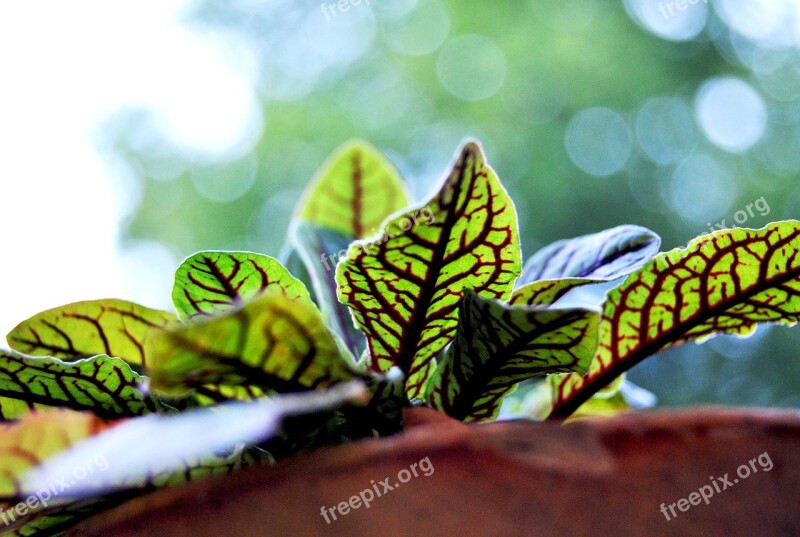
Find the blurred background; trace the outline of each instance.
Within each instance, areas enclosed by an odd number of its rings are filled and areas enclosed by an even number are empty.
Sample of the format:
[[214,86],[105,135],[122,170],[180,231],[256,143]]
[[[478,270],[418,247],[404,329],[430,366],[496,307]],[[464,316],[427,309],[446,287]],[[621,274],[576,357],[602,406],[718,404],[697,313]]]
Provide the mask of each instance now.
[[[113,296],[169,309],[172,273],[184,256],[202,249],[249,250],[276,255],[282,245],[289,216],[303,188],[327,155],[349,137],[363,137],[383,149],[404,173],[416,197],[422,199],[437,185],[462,138],[476,136],[518,206],[525,257],[552,241],[631,222],[651,228],[663,237],[663,250],[680,246],[712,227],[739,225],[758,228],[774,220],[800,217],[800,0],[507,0],[503,2],[440,0],[234,0],[78,1],[40,1],[0,4],[0,179],[2,264],[0,328],[4,332],[37,311],[75,300]],[[628,378],[657,394],[660,404],[717,403],[800,407],[800,329],[768,328],[743,341],[724,337],[671,350],[636,367]]]

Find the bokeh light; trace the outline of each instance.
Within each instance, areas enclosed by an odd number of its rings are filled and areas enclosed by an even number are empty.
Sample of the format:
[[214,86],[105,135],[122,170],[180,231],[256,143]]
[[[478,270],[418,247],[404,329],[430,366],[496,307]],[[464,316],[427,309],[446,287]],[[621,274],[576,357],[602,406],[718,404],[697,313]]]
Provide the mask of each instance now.
[[[0,91],[0,175],[6,225],[0,237],[5,254],[27,264],[0,282],[0,327],[5,329],[38,310],[74,300],[112,295],[168,309],[171,274],[180,259],[200,249],[242,249],[278,255],[293,208],[304,187],[331,150],[353,136],[365,138],[384,150],[407,178],[415,199],[422,200],[436,186],[461,139],[477,137],[517,205],[525,256],[551,241],[627,223],[645,225],[662,235],[664,250],[679,246],[763,196],[772,212],[743,224],[759,228],[771,220],[800,218],[800,4],[795,0],[700,0],[682,3],[654,0],[535,0],[513,3],[467,3],[454,0],[372,0],[335,12],[312,0],[183,0],[130,4],[88,0],[77,5],[49,1],[0,4],[0,61],[5,79]],[[794,363],[799,331],[773,329],[748,340],[683,346],[636,367],[630,377],[658,395],[662,405],[720,401],[800,405],[800,368]]]
[[566,129],[565,142],[567,151],[574,164],[588,174],[599,176],[607,176],[618,172],[623,169],[630,156],[632,143],[629,129],[625,121],[619,114],[608,108],[590,108],[581,111],[571,119]]

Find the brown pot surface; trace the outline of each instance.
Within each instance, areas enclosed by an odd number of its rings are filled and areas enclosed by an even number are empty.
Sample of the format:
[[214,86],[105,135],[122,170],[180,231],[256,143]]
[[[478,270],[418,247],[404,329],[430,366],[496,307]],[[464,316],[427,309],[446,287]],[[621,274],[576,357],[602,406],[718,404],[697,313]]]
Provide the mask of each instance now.
[[618,418],[579,422],[565,426],[549,423],[507,422],[470,426],[434,418],[422,409],[411,412],[407,421],[415,425],[401,436],[359,442],[297,456],[276,465],[151,493],[87,520],[69,535],[98,537],[167,536],[351,537],[379,535],[383,537],[656,536],[800,536],[800,412],[782,411],[701,409],[624,415]]

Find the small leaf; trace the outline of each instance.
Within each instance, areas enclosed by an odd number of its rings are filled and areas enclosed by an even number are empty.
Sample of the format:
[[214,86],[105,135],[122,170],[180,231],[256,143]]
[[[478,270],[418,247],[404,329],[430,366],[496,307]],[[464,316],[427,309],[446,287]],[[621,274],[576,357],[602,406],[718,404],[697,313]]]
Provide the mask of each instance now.
[[203,461],[216,461],[221,458],[217,454],[236,450],[238,446],[257,443],[274,436],[283,421],[289,417],[332,410],[349,403],[361,402],[366,396],[364,385],[358,381],[337,386],[327,391],[285,395],[255,403],[229,403],[210,409],[199,409],[176,415],[153,415],[126,421],[63,452],[32,469],[20,478],[21,488],[26,491],[38,490],[47,485],[52,476],[69,475],[75,468],[100,455],[109,462],[106,469],[89,473],[70,488],[69,493],[72,498],[96,495],[119,489],[145,486],[155,481],[164,485],[167,481],[183,480],[188,469]]
[[297,209],[295,218],[355,239],[363,238],[374,233],[386,216],[402,209],[409,204],[406,188],[396,168],[375,148],[364,141],[354,140],[337,150],[323,166],[309,187]]
[[590,284],[599,283],[595,280],[580,278],[565,278],[567,279],[545,280],[540,280],[520,287],[514,291],[509,302],[514,305],[527,305],[531,306],[540,305],[551,305],[575,288]]
[[139,388],[145,379],[137,374],[122,360],[105,356],[98,356],[70,363],[47,357],[30,357],[0,350],[0,413],[3,419],[17,419],[31,408],[52,407],[63,407],[75,410],[88,410],[105,419],[141,415],[162,409],[159,402],[143,394]]
[[69,304],[42,312],[21,323],[7,335],[7,341],[11,348],[25,354],[35,356],[50,356],[67,360],[86,358],[103,354],[123,359],[129,364],[146,367],[148,360],[147,344],[151,337],[165,328],[179,324],[174,315],[117,299],[103,299]]
[[518,285],[545,279],[578,278],[587,278],[603,281],[612,280],[626,275],[641,267],[657,254],[660,246],[660,238],[654,232],[639,226],[626,225],[613,228],[597,233],[555,242],[536,253],[526,262]]
[[652,354],[686,341],[702,341],[716,334],[725,333],[743,336],[751,334],[759,323],[796,324],[800,318],[800,221],[787,221],[772,224],[760,230],[737,229],[723,230],[692,241],[686,249],[678,249],[660,255],[608,294],[600,327],[600,344],[586,377],[569,375],[559,383],[552,418],[567,417],[584,402],[620,374]]
[[281,291],[291,299],[309,295],[303,284],[295,278],[274,258],[264,255],[241,252],[221,252],[207,251],[197,253],[186,259],[177,270],[172,295],[173,302],[180,318],[183,322],[201,317],[208,317],[236,309],[266,292]]
[[349,309],[338,301],[335,271],[340,252],[344,256],[353,238],[300,220],[293,228],[291,233],[293,243],[297,245],[297,251],[306,266],[324,318],[330,327],[341,337],[344,344],[353,356],[360,356],[366,347],[366,340],[363,333],[354,325]]
[[325,326],[319,312],[307,296],[292,300],[281,293],[269,293],[251,302],[242,308],[213,318],[203,323],[164,332],[154,340],[154,357],[151,372],[151,388],[168,393],[181,393],[203,385],[252,385],[258,388],[285,393],[326,387],[337,382],[350,380],[359,375],[352,363],[348,363],[341,355],[336,342]]
[[588,366],[597,347],[597,327],[599,315],[594,311],[582,309],[550,309],[538,307],[510,306],[493,299],[485,299],[467,290],[460,312],[458,335],[443,361],[438,366],[431,382],[430,399],[433,406],[454,418],[467,421],[492,420],[498,415],[503,399],[514,390],[519,382],[551,373],[575,371],[584,372]]
[[406,391],[409,399],[422,397],[424,388],[435,367],[435,357],[453,338],[458,320],[458,308],[464,289],[472,289],[486,297],[508,298],[521,266],[517,219],[513,204],[491,168],[486,164],[482,149],[475,142],[469,142],[462,149],[440,191],[423,206],[392,218],[384,223],[381,236],[352,244],[346,260],[339,264],[336,275],[340,300],[350,307],[357,324],[366,333],[374,369],[384,373],[396,364],[407,378]]

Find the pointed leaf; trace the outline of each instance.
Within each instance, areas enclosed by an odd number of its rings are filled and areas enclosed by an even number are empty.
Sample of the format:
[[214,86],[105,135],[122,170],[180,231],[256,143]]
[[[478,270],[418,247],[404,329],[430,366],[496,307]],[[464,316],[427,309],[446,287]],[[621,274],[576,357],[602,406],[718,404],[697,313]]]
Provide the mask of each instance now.
[[509,302],[514,305],[551,305],[575,288],[586,285],[598,283],[596,280],[577,278],[565,278],[567,279],[545,280],[540,280],[520,287],[514,291]]
[[496,418],[503,400],[522,381],[556,372],[586,371],[597,346],[597,328],[599,313],[583,309],[550,309],[520,306],[510,306],[494,299],[483,298],[467,290],[460,316],[457,338],[436,370],[430,385],[430,400],[434,407],[457,419],[468,421],[489,420]]
[[558,241],[539,251],[526,262],[518,285],[530,283],[538,280],[566,278],[589,278],[602,281],[615,279],[626,275],[641,267],[659,252],[660,238],[654,232],[639,226],[626,225],[572,239]]
[[292,300],[281,293],[268,293],[238,310],[215,317],[203,323],[164,332],[154,340],[154,357],[151,372],[151,388],[168,393],[179,393],[204,385],[249,385],[285,393],[325,387],[337,382],[351,380],[359,374],[341,355],[336,342],[325,326],[319,312],[306,296]]
[[[238,446],[257,443],[274,436],[283,421],[289,417],[332,410],[349,403],[362,402],[366,396],[364,385],[358,381],[340,385],[323,392],[312,392],[282,396],[256,403],[229,403],[210,409],[199,409],[176,415],[153,415],[126,421],[47,460],[21,477],[21,488],[26,491],[37,490],[45,486],[53,476],[66,475],[80,465],[100,454],[111,463],[101,472],[91,472],[69,489],[70,497],[92,496],[118,489],[144,486],[153,482],[164,483],[158,476],[175,476],[172,480],[181,478],[182,474],[197,461],[215,460],[219,458],[216,454],[236,450]],[[131,456],[131,449],[135,447],[135,456]]]
[[[101,417],[108,419],[146,414],[161,409],[159,402],[143,394],[139,388],[145,379],[132,371],[124,361],[106,356],[98,356],[70,363],[47,357],[30,357],[0,350],[0,413],[3,419],[17,419],[34,407],[53,406],[90,411]],[[14,400],[21,401],[23,406],[5,403]]]
[[408,195],[402,180],[393,164],[375,148],[364,141],[354,140],[337,150],[323,166],[309,187],[297,209],[296,218],[356,239],[371,235],[388,215],[396,212],[408,205]]
[[186,259],[177,270],[172,295],[173,302],[181,320],[186,321],[202,317],[208,317],[236,309],[266,292],[281,291],[291,298],[309,295],[303,284],[295,278],[274,258],[264,255],[241,252],[221,252],[207,251],[197,253]]
[[7,335],[7,341],[11,348],[25,354],[35,356],[50,356],[63,359],[81,359],[103,354],[124,359],[128,364],[147,367],[149,339],[164,328],[177,325],[175,315],[116,299],[105,299],[73,303],[42,312],[21,323]]
[[354,325],[349,309],[338,301],[335,271],[340,255],[344,256],[350,244],[354,239],[333,231],[300,220],[291,230],[292,242],[297,245],[297,250],[308,270],[318,302],[324,318],[330,327],[339,334],[346,348],[355,356],[360,356],[366,347],[366,340],[363,333]]
[[422,397],[425,384],[435,368],[434,357],[454,336],[458,318],[458,308],[464,289],[472,289],[486,297],[508,298],[521,264],[517,220],[513,204],[493,171],[485,162],[483,151],[477,143],[469,142],[462,149],[440,191],[424,206],[386,221],[379,237],[355,243],[348,252],[347,260],[339,264],[336,275],[340,300],[349,306],[358,325],[367,335],[374,368],[385,373],[395,364],[406,374],[408,398]]
[[608,294],[600,327],[600,344],[586,377],[570,375],[560,383],[551,417],[566,417],[596,392],[620,374],[645,358],[666,348],[690,340],[703,340],[715,334],[726,333],[744,336],[751,334],[759,323],[771,322],[792,325],[800,321],[800,221],[788,221],[772,224],[760,230],[736,229],[719,231],[692,241],[686,249],[677,249],[659,256]]

